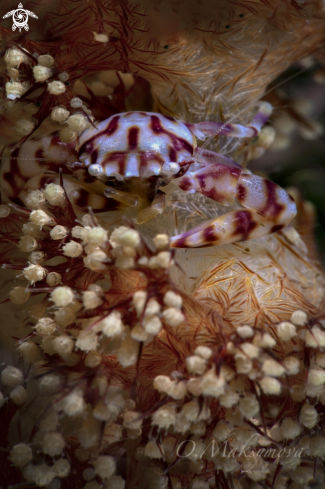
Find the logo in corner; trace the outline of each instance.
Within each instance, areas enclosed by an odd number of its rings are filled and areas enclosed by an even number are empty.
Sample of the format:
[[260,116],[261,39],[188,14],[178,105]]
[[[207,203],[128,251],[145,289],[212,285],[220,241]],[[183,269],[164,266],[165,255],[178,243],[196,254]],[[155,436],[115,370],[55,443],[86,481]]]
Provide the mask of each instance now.
[[6,13],[3,17],[3,19],[7,18],[11,16],[12,16],[13,21],[12,30],[14,31],[18,28],[20,32],[23,27],[27,32],[29,30],[28,21],[28,17],[30,16],[37,19],[39,18],[32,12],[28,10],[23,9],[23,5],[19,2],[18,8],[9,12]]

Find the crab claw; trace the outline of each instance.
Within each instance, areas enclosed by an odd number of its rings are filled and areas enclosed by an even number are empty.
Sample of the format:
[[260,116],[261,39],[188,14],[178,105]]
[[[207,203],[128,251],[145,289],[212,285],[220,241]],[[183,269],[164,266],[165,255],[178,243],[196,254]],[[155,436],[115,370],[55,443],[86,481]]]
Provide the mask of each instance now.
[[265,236],[281,229],[291,222],[296,213],[296,206],[292,197],[283,189],[274,183],[261,177],[251,174],[244,170],[218,163],[211,165],[192,173],[188,173],[183,177],[175,181],[181,189],[190,193],[198,191],[211,199],[226,205],[232,204],[236,198],[244,208],[239,210],[233,211],[203,224],[185,233],[175,236],[171,240],[171,247],[194,247],[211,246],[232,243]]
[[198,139],[203,140],[208,136],[224,136],[244,138],[245,137],[254,137],[260,133],[261,129],[272,113],[272,105],[262,100],[259,104],[259,110],[251,122],[246,126],[238,124],[227,123],[207,121],[201,122],[194,124],[188,125],[189,128]]

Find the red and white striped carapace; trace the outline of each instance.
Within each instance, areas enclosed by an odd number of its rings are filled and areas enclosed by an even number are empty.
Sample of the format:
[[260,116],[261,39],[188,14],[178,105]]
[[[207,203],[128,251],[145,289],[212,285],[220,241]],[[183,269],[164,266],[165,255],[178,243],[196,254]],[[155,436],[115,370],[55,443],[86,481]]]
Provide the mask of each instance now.
[[159,114],[140,112],[129,112],[115,115],[108,119],[97,124],[97,129],[93,128],[87,130],[81,135],[77,148],[79,152],[79,160],[87,167],[90,174],[100,178],[114,177],[118,180],[135,177],[143,179],[164,174],[178,173],[180,169],[180,164],[192,162],[196,142],[196,138],[187,125],[179,120]]
[[187,124],[177,119],[156,113],[138,112],[129,112],[115,115],[99,123],[96,128],[90,128],[81,135],[77,149],[79,153],[79,160],[87,167],[90,174],[99,178],[114,177],[119,180],[135,177],[145,178],[161,175],[176,175],[182,166],[193,163],[195,159],[196,137],[202,140],[207,136],[220,135],[225,135],[237,137],[251,137],[257,135],[270,114],[271,108],[270,104],[262,102],[259,111],[249,126],[211,122],[205,122],[194,124]]
[[[115,115],[82,133],[75,148],[63,144],[65,164],[55,154],[61,143],[50,138],[45,148],[43,140],[26,142],[17,153],[15,163],[5,162],[6,171],[2,171],[3,187],[10,198],[19,194],[19,187],[29,186],[27,180],[32,179],[31,173],[35,173],[35,167],[32,171],[22,168],[24,161],[23,154],[34,152],[36,164],[38,158],[43,186],[50,177],[44,170],[52,170],[64,166],[72,176],[67,178],[72,188],[69,196],[79,207],[91,205],[96,210],[106,210],[116,208],[112,202],[124,205],[134,205],[139,207],[139,223],[144,221],[164,210],[164,193],[159,189],[173,179],[180,189],[188,193],[198,192],[222,204],[230,205],[236,198],[244,208],[227,214],[171,239],[172,247],[196,247],[230,243],[267,235],[280,229],[290,223],[296,212],[295,202],[282,188],[267,180],[252,174],[225,156],[197,147],[196,138],[203,139],[208,136],[223,135],[235,137],[251,137],[258,134],[271,112],[271,105],[261,101],[257,114],[248,126],[210,122],[190,124],[157,113],[129,112]],[[42,162],[41,155],[51,163]],[[72,182],[71,177],[77,177],[79,181]]]

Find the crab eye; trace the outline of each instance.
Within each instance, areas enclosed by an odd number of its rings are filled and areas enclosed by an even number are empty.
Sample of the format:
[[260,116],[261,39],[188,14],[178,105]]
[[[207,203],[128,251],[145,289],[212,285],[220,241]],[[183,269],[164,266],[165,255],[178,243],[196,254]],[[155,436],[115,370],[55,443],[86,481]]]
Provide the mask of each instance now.
[[103,174],[103,169],[101,165],[99,164],[91,164],[88,170],[89,174],[95,177],[97,177]]
[[179,163],[171,162],[166,162],[162,167],[161,174],[169,174],[173,175],[178,173],[180,170],[180,166],[177,164]]

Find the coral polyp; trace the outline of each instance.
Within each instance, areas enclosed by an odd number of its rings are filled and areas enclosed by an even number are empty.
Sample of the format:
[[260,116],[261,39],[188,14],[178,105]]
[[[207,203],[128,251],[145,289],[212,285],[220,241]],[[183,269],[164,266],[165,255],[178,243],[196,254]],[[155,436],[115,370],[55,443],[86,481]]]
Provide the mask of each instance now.
[[[61,186],[50,182],[43,191],[31,191],[28,201],[34,211],[13,205],[12,210],[21,214],[20,224],[26,233],[22,237],[6,234],[29,258],[18,263],[5,263],[4,268],[20,269],[28,284],[26,288],[14,286],[9,295],[11,303],[26,306],[32,297],[36,303],[30,308],[35,322],[32,332],[17,342],[23,364],[32,366],[27,372],[10,365],[2,371],[3,399],[21,409],[27,402],[36,383],[38,389],[33,425],[27,430],[30,441],[14,444],[9,458],[25,479],[39,486],[48,486],[54,480],[87,488],[87,474],[91,472],[93,484],[103,483],[108,487],[124,487],[125,482],[150,487],[158,483],[180,487],[204,486],[211,478],[217,483],[214,472],[219,470],[225,484],[237,484],[236,479],[242,472],[241,484],[251,481],[274,484],[278,477],[300,482],[300,465],[324,454],[322,433],[325,373],[323,369],[324,315],[314,307],[311,318],[303,310],[296,310],[284,321],[270,321],[267,329],[241,323],[235,328],[203,300],[199,302],[183,291],[172,281],[170,273],[175,266],[175,253],[166,234],[156,234],[150,248],[139,232],[127,223],[109,231],[104,220],[91,212],[78,220],[66,195],[61,176]],[[72,468],[81,464],[84,472],[76,475]],[[126,471],[118,468],[122,461],[130,467]],[[300,382],[307,373],[307,385]],[[9,222],[15,214],[3,218]],[[26,408],[21,417],[29,416]]]

